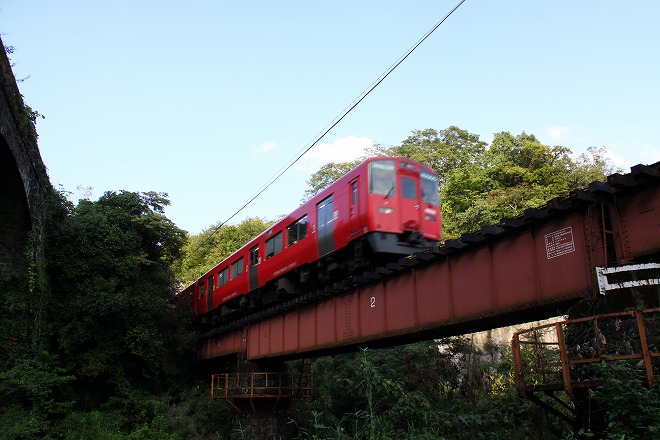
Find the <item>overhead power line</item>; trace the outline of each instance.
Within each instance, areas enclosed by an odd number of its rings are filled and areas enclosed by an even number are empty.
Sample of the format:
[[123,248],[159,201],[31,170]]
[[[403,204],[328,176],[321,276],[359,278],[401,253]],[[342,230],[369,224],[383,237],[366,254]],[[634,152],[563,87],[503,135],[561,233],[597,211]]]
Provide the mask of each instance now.
[[258,191],[227,219],[218,225],[214,227],[209,236],[198,245],[184,260],[185,263],[189,256],[195,253],[209,240],[216,234],[219,229],[230,221],[264,192],[318,143],[336,126],[379,85],[401,64],[461,6],[467,0],[461,0],[439,21],[428,31],[410,48],[383,73],[334,119],[323,129],[301,150],[291,159],[263,185]]

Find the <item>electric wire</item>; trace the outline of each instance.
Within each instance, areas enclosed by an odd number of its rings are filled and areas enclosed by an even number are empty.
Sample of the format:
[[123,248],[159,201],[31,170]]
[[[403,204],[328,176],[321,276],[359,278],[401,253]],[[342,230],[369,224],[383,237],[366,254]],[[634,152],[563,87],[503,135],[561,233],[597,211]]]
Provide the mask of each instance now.
[[455,12],[466,0],[460,0],[449,12],[428,31],[410,48],[368,87],[336,117],[323,129],[304,147],[265,183],[261,188],[227,219],[212,228],[210,234],[191,252],[182,260],[182,264],[186,261],[193,255],[215,235],[220,229],[254,201],[273,184],[331,131],[335,127],[377,87],[400,65]]

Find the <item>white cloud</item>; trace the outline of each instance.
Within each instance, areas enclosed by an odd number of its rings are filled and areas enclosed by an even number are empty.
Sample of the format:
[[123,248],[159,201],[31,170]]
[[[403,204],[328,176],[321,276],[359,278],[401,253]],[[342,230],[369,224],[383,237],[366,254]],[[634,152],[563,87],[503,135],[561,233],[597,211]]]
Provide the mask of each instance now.
[[271,141],[267,141],[257,146],[252,146],[251,151],[252,149],[252,153],[256,154],[260,154],[267,153],[276,149],[277,149],[277,145],[275,142]]
[[546,134],[550,139],[557,140],[564,138],[567,134],[571,133],[571,129],[569,127],[559,126],[555,126],[551,127],[546,130]]
[[624,172],[629,172],[630,167],[639,164],[647,165],[652,164],[660,160],[660,149],[657,145],[653,145],[639,141],[632,140],[625,144],[616,145],[608,149],[608,158],[616,165],[622,168]]
[[628,172],[631,165],[630,161],[624,157],[608,149],[606,155],[605,155],[616,167],[621,168],[624,172]]
[[641,147],[640,155],[641,163],[646,164],[652,164],[656,162],[660,161],[660,146],[647,144]]
[[303,157],[296,165],[296,169],[309,172],[315,172],[322,166],[330,162],[346,162],[354,160],[366,155],[366,150],[375,143],[367,137],[346,136],[331,143],[321,143],[316,145],[308,152]]

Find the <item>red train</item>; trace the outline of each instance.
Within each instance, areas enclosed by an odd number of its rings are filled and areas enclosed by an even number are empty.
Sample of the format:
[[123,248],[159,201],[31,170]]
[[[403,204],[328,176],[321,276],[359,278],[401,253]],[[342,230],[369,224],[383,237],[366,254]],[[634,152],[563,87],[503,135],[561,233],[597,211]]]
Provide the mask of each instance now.
[[181,292],[178,297],[192,306],[196,317],[227,317],[237,312],[257,309],[262,306],[279,301],[288,296],[312,291],[332,281],[348,278],[356,272],[433,246],[440,240],[441,222],[437,174],[432,169],[408,159],[391,157],[372,157],[362,163],[218,264]]

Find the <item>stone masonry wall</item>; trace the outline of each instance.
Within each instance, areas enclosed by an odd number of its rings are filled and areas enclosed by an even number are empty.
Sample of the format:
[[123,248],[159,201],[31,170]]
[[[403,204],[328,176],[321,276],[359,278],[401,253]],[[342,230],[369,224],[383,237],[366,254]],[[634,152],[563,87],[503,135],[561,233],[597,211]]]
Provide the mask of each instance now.
[[34,231],[34,255],[40,259],[43,239],[43,215],[42,210],[46,194],[52,190],[37,144],[37,136],[29,109],[24,104],[6,53],[3,49],[0,54],[0,271],[10,269],[20,269],[25,266],[27,260],[25,256],[29,233]]

